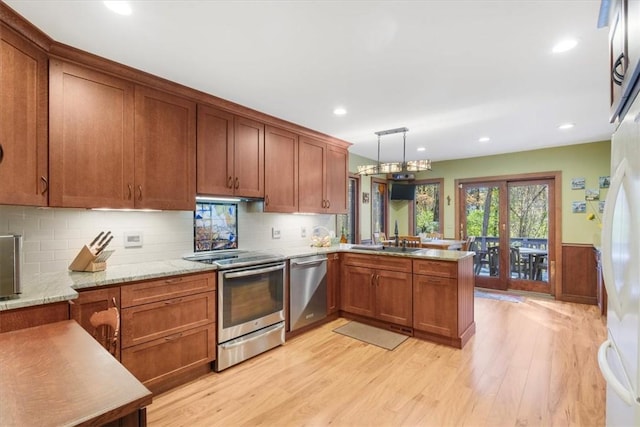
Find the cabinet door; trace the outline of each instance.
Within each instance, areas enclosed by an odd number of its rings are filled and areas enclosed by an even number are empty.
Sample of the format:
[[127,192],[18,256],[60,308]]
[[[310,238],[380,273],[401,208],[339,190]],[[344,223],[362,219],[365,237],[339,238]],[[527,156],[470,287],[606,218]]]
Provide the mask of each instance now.
[[45,53],[0,23],[0,204],[8,204],[42,206],[47,206],[48,155],[47,146],[47,80],[47,57]]
[[412,275],[409,273],[381,270],[377,270],[374,278],[376,297],[376,318],[380,320],[406,326],[411,326],[413,321],[412,314]]
[[325,164],[326,158],[325,153],[326,147],[325,143],[309,139],[310,138],[300,137],[299,143],[298,164],[299,212],[317,212],[321,213],[325,211],[326,202],[325,197]]
[[413,325],[414,329],[448,337],[457,337],[457,283],[455,279],[441,277],[421,275],[413,275]]
[[371,269],[351,266],[347,266],[344,270],[344,276],[341,282],[341,309],[346,312],[357,314],[369,317],[374,317],[374,300],[375,296],[374,281],[375,274]]
[[136,86],[135,91],[135,208],[142,208],[176,210],[195,210],[195,191],[196,119],[196,104],[186,99],[142,86]]
[[[97,332],[89,322],[91,315],[95,312],[102,311],[114,306],[114,300],[117,308],[120,309],[120,287],[109,288],[86,291],[80,291],[77,299],[70,301],[70,318],[77,322],[99,342],[106,347],[108,338],[106,328],[100,328]],[[120,361],[120,341],[118,341],[116,351],[116,358]]]
[[236,196],[264,198],[264,168],[265,164],[264,155],[264,125],[259,122],[241,117],[236,116],[234,122],[234,183],[233,181],[234,193]]
[[327,160],[326,165],[327,169],[326,178],[326,190],[327,208],[328,212],[338,214],[347,213],[348,205],[348,194],[347,190],[348,182],[348,154],[347,150],[331,146],[327,146]]
[[340,285],[341,267],[340,256],[337,252],[333,254],[329,254],[327,265],[327,306],[328,314],[336,313],[339,309],[339,299]]
[[269,212],[280,212],[289,213],[298,211],[298,136],[293,133],[266,125],[265,134],[265,164],[270,166],[265,169],[265,196],[264,211]]
[[234,118],[232,114],[203,105],[198,105],[197,132],[197,195],[233,195],[233,154],[234,132]]
[[134,87],[131,83],[97,72],[57,60],[52,60],[50,68],[50,174],[51,178],[50,205],[62,207],[94,207],[133,208],[134,160],[133,125]]

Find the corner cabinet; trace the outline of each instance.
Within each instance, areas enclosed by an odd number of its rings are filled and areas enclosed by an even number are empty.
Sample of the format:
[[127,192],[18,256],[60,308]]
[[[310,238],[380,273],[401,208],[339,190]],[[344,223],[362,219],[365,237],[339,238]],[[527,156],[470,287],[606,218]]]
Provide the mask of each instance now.
[[199,104],[198,109],[197,140],[197,193],[201,195],[218,196],[231,196],[255,198],[264,198],[264,124],[205,105]]
[[298,135],[272,126],[265,126],[265,164],[270,166],[265,169],[265,189],[264,212],[272,212],[292,213],[298,211]]
[[90,69],[59,60],[53,59],[50,66],[50,163],[51,185],[49,205],[59,207],[76,207],[141,208],[175,210],[193,210],[195,201],[195,146],[196,114],[195,103],[183,98],[149,88]]
[[47,206],[48,191],[47,102],[48,63],[47,54],[29,41],[0,22],[0,195],[0,204]]
[[343,214],[347,212],[348,157],[348,150],[333,146],[324,142],[306,137],[300,137],[298,156],[299,212]]
[[361,255],[357,254],[345,254],[343,260],[344,265],[341,286],[341,298],[340,303],[342,311],[375,319],[381,321],[403,326],[412,326],[412,290],[411,259],[399,257]]

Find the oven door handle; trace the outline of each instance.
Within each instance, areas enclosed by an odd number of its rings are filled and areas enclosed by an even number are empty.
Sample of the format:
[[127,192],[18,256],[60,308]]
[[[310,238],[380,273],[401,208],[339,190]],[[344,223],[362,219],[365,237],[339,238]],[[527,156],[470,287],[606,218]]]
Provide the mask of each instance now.
[[272,272],[284,269],[286,263],[282,263],[275,266],[263,268],[258,269],[246,270],[235,272],[224,273],[224,278],[227,279],[246,277],[266,273]]
[[254,341],[261,338],[265,335],[270,333],[284,328],[284,321],[279,323],[275,324],[258,331],[256,331],[255,335],[245,338],[240,337],[231,341],[226,343],[220,344],[220,347],[227,349],[233,348],[238,346],[247,344],[249,342]]

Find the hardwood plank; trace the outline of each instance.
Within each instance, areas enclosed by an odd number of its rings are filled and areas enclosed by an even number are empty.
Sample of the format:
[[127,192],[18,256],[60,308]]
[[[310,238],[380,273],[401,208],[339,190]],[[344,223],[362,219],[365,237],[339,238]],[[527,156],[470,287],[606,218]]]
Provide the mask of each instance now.
[[154,402],[148,408],[148,423],[153,426],[196,425],[270,425],[285,426],[314,425],[407,425],[433,426],[576,425],[603,426],[605,421],[605,384],[597,365],[596,355],[599,344],[606,338],[606,328],[597,307],[529,297],[522,304],[479,298],[475,299],[477,333],[462,350],[410,338],[392,352],[331,332],[349,320],[340,318],[290,340],[286,344],[220,373],[213,373],[154,398]]

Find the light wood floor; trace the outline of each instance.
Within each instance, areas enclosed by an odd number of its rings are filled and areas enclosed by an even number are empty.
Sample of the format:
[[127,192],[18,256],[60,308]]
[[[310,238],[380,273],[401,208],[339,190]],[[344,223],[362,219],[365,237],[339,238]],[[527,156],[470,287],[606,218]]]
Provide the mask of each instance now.
[[590,306],[529,298],[523,304],[475,298],[476,334],[462,351],[410,338],[392,352],[331,332],[347,320],[339,319],[289,341],[284,345],[218,374],[213,373],[155,398],[148,408],[149,426],[400,426],[604,426],[605,384],[597,365],[597,348],[606,337],[606,327],[595,306]]

